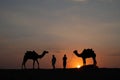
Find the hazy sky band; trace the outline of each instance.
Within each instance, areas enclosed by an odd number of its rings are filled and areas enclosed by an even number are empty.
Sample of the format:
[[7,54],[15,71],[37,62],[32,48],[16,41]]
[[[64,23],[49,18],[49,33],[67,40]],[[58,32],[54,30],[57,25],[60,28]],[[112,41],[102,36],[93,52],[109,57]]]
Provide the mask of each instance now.
[[[120,38],[120,9],[119,11],[120,5],[119,6],[120,2],[119,0],[1,0],[0,3],[0,33],[1,31],[0,37],[0,41],[1,57],[2,55],[1,60],[4,60],[6,56],[4,55],[12,55],[9,57],[13,58],[12,54],[17,55],[15,56],[20,55],[20,59],[23,54],[19,52],[19,51],[24,52],[27,48],[28,50],[35,49],[47,49],[59,51],[69,49],[67,48],[74,49],[79,48],[80,50],[84,48],[93,47],[98,53],[98,55],[106,54],[109,55],[120,55],[120,42],[119,44]],[[16,50],[17,47],[18,51]],[[9,51],[12,50],[12,52]],[[100,52],[105,52],[103,53]]]

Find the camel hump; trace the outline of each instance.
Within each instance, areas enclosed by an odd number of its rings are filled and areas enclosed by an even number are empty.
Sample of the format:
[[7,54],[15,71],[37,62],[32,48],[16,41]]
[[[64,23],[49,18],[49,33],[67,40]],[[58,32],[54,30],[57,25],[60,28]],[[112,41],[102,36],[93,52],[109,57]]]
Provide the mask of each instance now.
[[38,55],[34,50],[32,51],[26,51],[25,55]]
[[94,51],[95,50],[91,49],[87,48],[89,49],[85,49],[84,48],[83,53],[94,53]]
[[87,49],[87,51],[94,53],[93,49]]

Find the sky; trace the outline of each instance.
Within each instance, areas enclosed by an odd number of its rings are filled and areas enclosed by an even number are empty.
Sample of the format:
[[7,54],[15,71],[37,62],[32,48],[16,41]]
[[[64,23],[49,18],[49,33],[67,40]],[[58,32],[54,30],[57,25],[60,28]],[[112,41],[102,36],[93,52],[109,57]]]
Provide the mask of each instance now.
[[[55,55],[57,59],[56,66],[57,68],[61,68],[63,67],[62,62],[62,58],[66,53],[67,57],[67,68],[74,68],[78,65],[83,65],[82,60],[82,58],[78,57],[72,52],[77,49],[79,53],[81,53],[83,49],[90,48],[92,48],[95,52],[96,53],[97,65],[99,67],[116,68],[120,68],[120,62],[119,64],[120,56],[120,8],[120,0],[0,0],[0,55],[0,68],[17,68],[17,69],[21,68],[21,62],[22,64],[23,57],[26,51],[30,51],[35,50],[38,54],[42,54],[42,51],[47,50],[50,52],[43,57],[44,58],[39,59],[40,68],[52,68],[51,61],[52,55],[54,54]],[[32,68],[32,60],[28,60],[26,64],[27,68]],[[87,65],[92,64],[92,59],[88,57],[87,61]]]

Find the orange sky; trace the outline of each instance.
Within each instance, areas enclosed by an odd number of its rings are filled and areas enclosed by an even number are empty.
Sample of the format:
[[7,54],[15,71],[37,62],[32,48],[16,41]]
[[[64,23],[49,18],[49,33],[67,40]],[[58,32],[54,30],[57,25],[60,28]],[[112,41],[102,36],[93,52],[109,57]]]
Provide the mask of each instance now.
[[[120,25],[120,9],[119,11],[120,5],[119,6],[120,2],[119,0],[28,0],[18,0],[20,1],[14,0],[1,0],[0,3],[0,33],[1,31],[0,38],[0,68],[21,68],[21,65],[24,53],[28,50],[34,50],[39,54],[41,54],[43,50],[48,50],[49,54],[45,56],[41,59],[39,60],[41,69],[42,68],[52,68],[51,64],[51,60],[52,54],[56,54],[57,60],[56,67],[58,68],[62,68],[62,58],[65,53],[68,57],[68,62],[67,67],[70,68],[76,67],[78,64],[82,65],[82,59],[77,57],[73,54],[73,50],[78,50],[80,54],[84,48],[92,48],[95,52],[97,56],[97,60],[98,64],[96,64],[100,67],[120,67],[119,59],[120,59]],[[28,67],[32,67],[32,62],[31,60],[27,62]],[[87,59],[87,64],[91,64],[92,63],[92,59]]]

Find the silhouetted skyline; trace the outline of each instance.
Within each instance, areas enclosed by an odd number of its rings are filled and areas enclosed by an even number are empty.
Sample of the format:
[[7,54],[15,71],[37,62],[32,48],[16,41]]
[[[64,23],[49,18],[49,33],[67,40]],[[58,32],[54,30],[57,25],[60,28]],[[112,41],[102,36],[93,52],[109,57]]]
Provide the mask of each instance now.
[[[43,58],[37,61],[39,61],[40,68],[52,68],[51,63],[51,56],[54,54],[58,60],[56,64],[56,68],[63,68],[62,59],[63,55],[66,54],[68,58],[67,61],[67,68],[72,68],[77,66],[78,65],[83,65],[82,59],[77,57],[73,54],[73,50],[77,50],[80,54],[82,50],[86,48],[92,48],[95,52],[97,54],[97,58],[96,59],[98,63],[97,65],[100,67],[120,67],[119,58],[120,60],[120,30],[120,4],[120,0],[0,0],[0,33],[1,31],[0,38],[0,68],[21,68],[21,65],[24,54],[26,51],[30,51],[34,50],[39,53],[40,53],[44,50],[48,50],[50,53]],[[31,68],[32,68],[32,63],[33,63],[30,59],[25,65]],[[87,59],[87,63],[85,64],[90,64],[92,63],[92,59]]]

